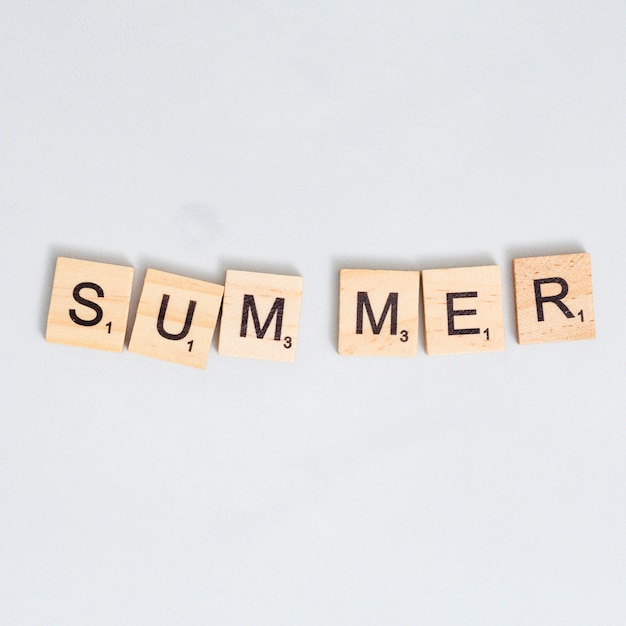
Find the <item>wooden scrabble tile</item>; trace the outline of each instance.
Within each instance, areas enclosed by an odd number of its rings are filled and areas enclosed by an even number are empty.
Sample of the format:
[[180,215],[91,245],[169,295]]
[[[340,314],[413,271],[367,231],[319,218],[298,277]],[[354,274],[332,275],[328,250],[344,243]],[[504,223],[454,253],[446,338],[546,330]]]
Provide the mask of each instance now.
[[139,303],[138,310],[129,345],[129,351],[140,354],[198,368],[205,368],[222,301],[223,286],[148,268]]
[[338,352],[342,355],[385,356],[406,357],[416,356],[418,343],[420,273],[416,271],[395,271],[349,270],[340,271],[339,321]]
[[134,269],[131,267],[61,257],[57,259],[47,324],[46,341],[103,350],[119,352],[123,350],[133,281]]
[[226,276],[223,308],[220,331],[218,353],[222,355],[281,361],[293,361],[295,357],[303,281],[302,277],[228,270]]
[[586,253],[561,255],[513,259],[513,264],[518,340],[520,344],[524,344],[587,339],[595,339],[595,326],[590,255]]
[[485,266],[462,268],[427,270],[422,271],[424,306],[426,351],[429,355],[500,351],[504,349],[504,320],[503,315],[501,274],[499,266]]

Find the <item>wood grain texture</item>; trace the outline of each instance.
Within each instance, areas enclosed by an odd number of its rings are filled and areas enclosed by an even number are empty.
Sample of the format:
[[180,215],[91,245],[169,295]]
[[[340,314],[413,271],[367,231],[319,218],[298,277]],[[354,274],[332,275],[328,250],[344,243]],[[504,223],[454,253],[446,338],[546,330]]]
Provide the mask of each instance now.
[[423,270],[422,275],[424,303],[426,352],[430,355],[502,351],[504,347],[504,322],[502,302],[502,288],[500,267],[488,266],[429,270]]
[[133,280],[134,269],[129,267],[75,259],[64,257],[57,257],[46,331],[46,341],[107,351],[122,352],[124,345]]
[[205,368],[222,301],[224,286],[148,268],[145,278],[129,345],[129,351],[147,356],[197,368]]
[[399,271],[343,269],[340,273],[338,351],[341,355],[408,357],[416,357],[418,345],[420,272],[416,271]]
[[586,253],[520,258],[513,260],[513,266],[518,340],[520,344],[526,344],[590,339],[595,338],[595,325],[591,265],[590,255]]
[[228,270],[226,276],[223,309],[220,330],[218,351],[220,355],[289,362],[294,360],[296,352],[303,283],[302,277],[232,270]]

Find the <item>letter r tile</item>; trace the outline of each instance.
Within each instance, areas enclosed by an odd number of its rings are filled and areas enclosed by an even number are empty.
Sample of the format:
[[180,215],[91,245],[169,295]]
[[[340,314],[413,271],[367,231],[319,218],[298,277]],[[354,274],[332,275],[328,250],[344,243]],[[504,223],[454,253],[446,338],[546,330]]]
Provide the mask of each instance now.
[[152,269],[148,269],[145,277],[128,351],[202,369],[206,364],[222,301],[223,286]]
[[346,355],[412,357],[417,355],[418,342],[420,273],[416,271],[385,271],[344,269],[340,273],[339,315],[338,354]]
[[490,266],[446,269],[424,270],[422,274],[424,305],[426,351],[429,355],[500,351],[504,350],[504,323],[502,301],[502,288],[500,267]]
[[595,327],[592,282],[590,254],[585,253],[513,259],[513,264],[518,342],[524,344],[589,339],[595,338]]
[[226,276],[223,308],[221,321],[218,351],[220,355],[280,361],[294,361],[297,344],[299,320],[303,281],[302,277],[228,270]]
[[129,267],[62,257],[57,257],[55,272],[46,331],[46,341],[101,350],[120,352],[123,350],[128,319],[128,314],[133,283],[134,268]]

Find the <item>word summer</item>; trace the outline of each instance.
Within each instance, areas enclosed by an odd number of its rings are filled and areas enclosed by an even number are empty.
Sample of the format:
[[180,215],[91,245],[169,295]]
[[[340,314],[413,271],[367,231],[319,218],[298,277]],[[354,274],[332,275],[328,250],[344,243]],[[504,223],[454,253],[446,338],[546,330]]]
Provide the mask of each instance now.
[[[340,271],[338,353],[344,355],[411,357],[417,355],[420,290],[423,300],[426,351],[429,355],[500,351],[504,349],[504,323],[500,266],[490,266],[414,271],[395,271],[346,269]],[[224,286],[155,270],[147,270],[128,347],[130,352],[200,368],[204,368],[221,309],[218,351],[220,355],[293,362],[297,345],[303,282],[302,277],[228,270]],[[111,351],[123,351],[127,329],[134,268],[61,257],[57,259],[46,332],[46,341]],[[595,338],[590,257],[587,253],[514,259],[513,270],[518,341],[523,344]]]

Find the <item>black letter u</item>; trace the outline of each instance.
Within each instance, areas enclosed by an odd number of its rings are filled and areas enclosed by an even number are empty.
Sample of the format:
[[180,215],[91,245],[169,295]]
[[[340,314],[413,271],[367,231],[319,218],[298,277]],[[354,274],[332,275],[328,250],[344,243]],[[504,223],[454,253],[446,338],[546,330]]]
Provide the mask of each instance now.
[[196,301],[190,300],[183,328],[181,332],[177,333],[169,333],[164,328],[164,321],[170,296],[164,293],[157,322],[157,329],[160,335],[165,338],[171,340],[181,340],[188,335],[191,325],[196,305]]

